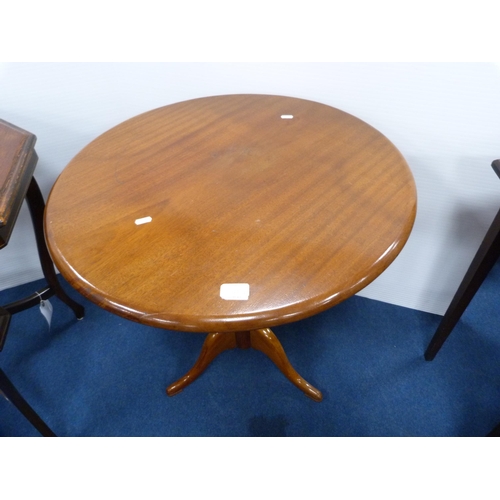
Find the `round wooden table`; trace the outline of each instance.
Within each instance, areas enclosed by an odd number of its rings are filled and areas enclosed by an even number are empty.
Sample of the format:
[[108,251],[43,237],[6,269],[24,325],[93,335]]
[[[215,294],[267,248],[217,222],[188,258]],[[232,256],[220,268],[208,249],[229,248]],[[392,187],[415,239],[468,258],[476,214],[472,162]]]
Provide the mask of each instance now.
[[401,251],[411,231],[416,211],[416,191],[413,177],[403,156],[385,136],[358,118],[326,105],[302,99],[264,95],[230,95],[195,99],[152,110],[119,124],[90,143],[68,164],[53,187],[46,207],[45,228],[47,241],[53,260],[68,283],[101,307],[139,323],[167,329],[208,333],[200,356],[189,373],[168,387],[167,394],[174,395],[195,379],[222,350],[237,347],[253,347],[266,353],[292,382],[318,402],[323,396],[294,370],[270,327],[306,318],[328,308],[355,294],[382,273]]

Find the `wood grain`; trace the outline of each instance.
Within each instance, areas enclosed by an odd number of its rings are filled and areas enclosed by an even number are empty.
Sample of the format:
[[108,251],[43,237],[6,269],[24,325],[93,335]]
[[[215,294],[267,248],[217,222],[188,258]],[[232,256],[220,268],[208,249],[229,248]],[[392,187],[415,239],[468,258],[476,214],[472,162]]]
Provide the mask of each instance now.
[[[221,332],[253,330],[302,319],[337,304],[369,284],[397,257],[410,233],[416,213],[416,192],[413,177],[404,158],[393,144],[377,130],[353,116],[332,107],[301,99],[262,95],[232,95],[198,99],[174,104],[139,115],[109,130],[84,148],[61,173],[48,199],[45,222],[46,238],[54,261],[65,278],[84,295],[105,309],[136,321],[158,327],[197,332]],[[223,300],[218,292],[223,283],[249,283],[249,300]],[[150,222],[136,226],[135,220],[151,216]],[[282,119],[281,115],[293,115],[293,119]]]
[[34,147],[36,140],[36,136],[5,121],[0,119],[0,249],[7,245],[21,206],[27,192],[38,159]]
[[293,367],[287,357],[281,344],[273,332],[269,329],[258,329],[260,330],[217,333],[211,333],[207,335],[198,359],[188,373],[170,385],[166,391],[168,396],[174,396],[183,390],[200,376],[217,356],[223,352],[237,347],[243,349],[254,348],[268,356],[285,377],[309,397],[317,402],[321,402],[323,398],[322,393],[305,380]]

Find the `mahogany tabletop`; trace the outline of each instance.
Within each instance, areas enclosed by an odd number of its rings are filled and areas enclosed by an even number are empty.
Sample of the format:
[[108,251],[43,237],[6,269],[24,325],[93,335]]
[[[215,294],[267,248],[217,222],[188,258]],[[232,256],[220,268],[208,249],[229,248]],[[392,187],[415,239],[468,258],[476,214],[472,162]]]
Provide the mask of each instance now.
[[[326,105],[302,99],[265,95],[229,95],[196,99],[162,107],[131,118],[99,136],[72,159],[56,181],[48,200],[45,219],[46,238],[53,260],[65,279],[85,296],[103,308],[140,323],[168,329],[201,332],[230,332],[265,328],[305,318],[326,309],[355,294],[382,273],[402,250],[413,226],[416,210],[415,182],[405,159],[393,144],[372,126],[349,114]],[[238,284],[225,294],[225,284]]]

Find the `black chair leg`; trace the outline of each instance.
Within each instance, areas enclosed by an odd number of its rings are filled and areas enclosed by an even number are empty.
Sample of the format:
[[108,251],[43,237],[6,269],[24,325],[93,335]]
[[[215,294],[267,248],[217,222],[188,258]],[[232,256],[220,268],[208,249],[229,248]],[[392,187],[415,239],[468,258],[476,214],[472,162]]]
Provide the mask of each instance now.
[[33,176],[27,192],[26,199],[30,212],[33,224],[37,246],[43,273],[46,280],[52,290],[57,297],[72,309],[77,319],[82,319],[84,316],[84,307],[79,304],[69,297],[61,286],[57,278],[52,260],[46,246],[43,225],[43,219],[45,207],[45,203],[42,194],[34,177]]
[[434,358],[465,310],[488,274],[500,256],[500,210],[491,225],[466,274],[448,308],[429,345],[425,353],[425,359],[430,362]]
[[3,371],[0,368],[0,390],[28,420],[44,437],[56,437],[54,433],[26,401],[12,384]]
[[486,436],[489,437],[500,437],[500,423]]

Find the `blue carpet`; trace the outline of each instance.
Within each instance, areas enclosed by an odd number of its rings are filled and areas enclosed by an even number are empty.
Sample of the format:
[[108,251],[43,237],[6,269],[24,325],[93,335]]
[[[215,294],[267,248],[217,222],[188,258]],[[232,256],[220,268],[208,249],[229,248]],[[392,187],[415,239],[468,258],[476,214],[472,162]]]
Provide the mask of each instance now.
[[[156,329],[130,322],[103,310],[81,297],[60,278],[65,290],[87,308],[84,320],[76,321],[70,310],[56,298],[52,298],[54,313],[50,330],[37,307],[14,315],[4,349],[0,354],[0,365],[17,388],[58,436],[485,436],[500,420],[500,310],[497,306],[499,298],[500,269],[496,266],[433,362],[425,362],[423,353],[440,320],[437,316],[356,296],[317,316],[273,329],[281,342],[292,364],[305,379],[323,392],[324,400],[320,404],[310,400],[284,377],[267,357],[255,350],[231,350],[220,355],[200,378],[178,395],[169,398],[164,389],[191,368],[202,346],[204,335]],[[37,432],[9,402],[0,397],[0,436],[38,436]],[[0,292],[0,304],[5,304],[29,294],[44,285],[42,280]]]

